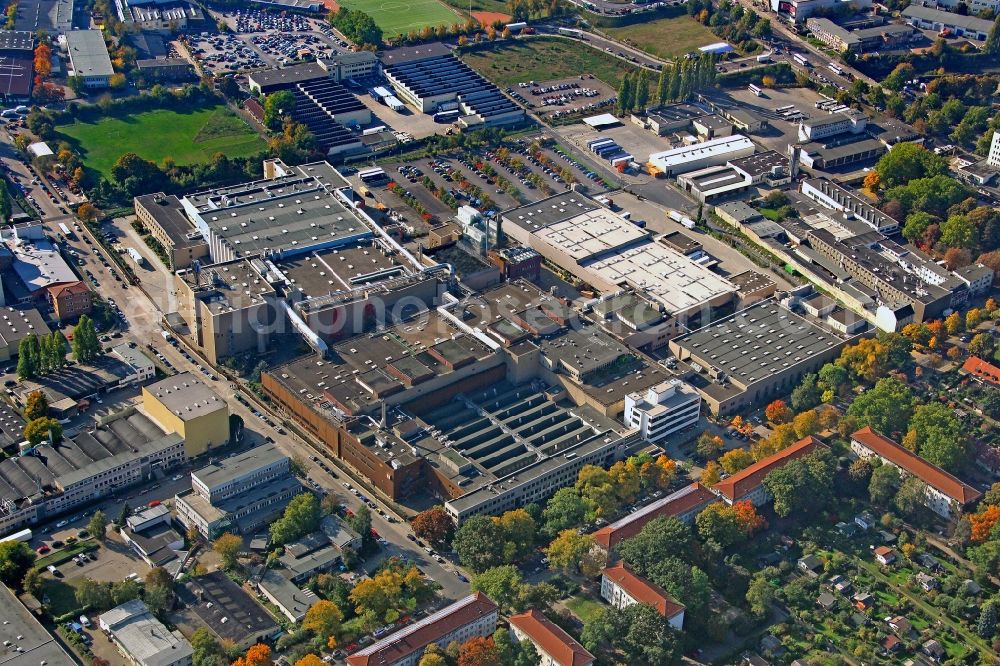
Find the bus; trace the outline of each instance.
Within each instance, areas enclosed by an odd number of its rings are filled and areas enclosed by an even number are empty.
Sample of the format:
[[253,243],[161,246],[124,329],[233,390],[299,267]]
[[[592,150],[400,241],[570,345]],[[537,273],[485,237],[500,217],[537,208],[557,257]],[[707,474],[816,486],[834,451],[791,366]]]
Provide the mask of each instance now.
[[432,116],[435,123],[448,123],[456,121],[459,117],[461,113],[459,109],[451,109],[453,110],[439,111]]
[[384,170],[377,167],[365,169],[358,171],[358,176],[362,183],[369,186],[382,184],[389,181],[388,176]]
[[27,528],[17,532],[0,538],[0,542],[14,541],[18,541],[27,543],[31,540],[33,535],[32,530]]
[[774,112],[778,114],[782,114],[786,112],[794,109],[796,107],[793,105],[787,105],[774,108]]
[[70,229],[65,223],[59,222],[58,226],[61,232],[65,239],[72,239],[73,237],[72,231]]
[[582,39],[582,31],[578,29],[560,27],[557,32],[561,35],[567,36],[579,39]]
[[802,66],[807,67],[812,67],[809,61],[804,55],[796,52],[793,56],[794,61]]
[[763,92],[761,88],[753,84],[748,85],[748,90],[754,94],[759,97],[763,95]]
[[833,63],[830,63],[828,66],[829,69],[836,74],[842,76],[844,72],[843,71],[840,67]]

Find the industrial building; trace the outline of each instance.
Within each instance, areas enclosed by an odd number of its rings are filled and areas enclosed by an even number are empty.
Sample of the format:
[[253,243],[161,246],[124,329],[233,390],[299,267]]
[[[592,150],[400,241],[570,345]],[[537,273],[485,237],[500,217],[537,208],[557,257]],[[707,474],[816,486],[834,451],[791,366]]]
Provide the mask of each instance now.
[[827,18],[818,17],[807,19],[806,24],[812,35],[837,51],[859,53],[891,49],[904,47],[916,36],[916,32],[912,26],[903,24],[885,24],[857,29],[850,29],[839,25]]
[[223,532],[248,533],[278,516],[293,497],[304,491],[301,483],[291,474],[289,457],[282,455],[273,444],[264,444],[232,457],[226,458],[191,473],[192,489],[176,495],[177,519],[186,527],[196,529],[207,539],[213,539]]
[[753,142],[743,135],[737,134],[717,138],[691,145],[687,145],[651,154],[648,160],[649,168],[657,173],[667,177],[671,177],[705,168],[724,164],[730,160],[753,155],[755,148]]
[[893,218],[883,213],[873,205],[854,192],[832,181],[821,178],[814,178],[803,181],[800,190],[803,194],[826,208],[838,211],[844,214],[846,220],[856,219],[882,234],[890,235],[899,229],[899,222]]
[[700,415],[701,397],[696,391],[679,380],[674,379],[647,389],[645,393],[634,393],[627,395],[625,401],[624,420],[626,424],[638,429],[643,439],[653,442],[657,442],[673,434],[698,423]]
[[866,11],[872,7],[872,0],[770,0],[771,10],[788,18],[798,24],[803,23],[810,17],[817,13],[848,14],[856,12]]
[[115,0],[114,7],[121,22],[131,28],[143,31],[159,32],[164,35],[171,35],[178,31],[182,32],[200,30],[206,25],[205,12],[198,6],[184,0]]
[[195,260],[201,260],[209,256],[209,246],[202,234],[185,214],[182,202],[174,195],[168,195],[161,192],[134,197],[133,205],[137,219],[146,229],[164,248],[169,260],[170,268],[175,271],[190,268]]
[[32,334],[40,336],[49,335],[51,331],[39,311],[34,308],[15,308],[7,305],[6,307],[0,307],[0,362],[5,362],[17,357],[20,341]]
[[69,76],[74,76],[80,79],[86,88],[107,88],[114,72],[103,34],[100,30],[89,29],[87,30],[71,30],[65,34],[66,46],[70,62],[70,69]]
[[282,633],[283,629],[272,617],[269,612],[240,585],[234,582],[226,572],[217,570],[198,576],[192,576],[175,588],[183,607],[179,612],[194,626],[204,627],[220,643],[233,645],[236,650],[244,651],[256,643],[269,643]]
[[190,643],[176,630],[170,631],[160,621],[156,619],[142,600],[134,599],[100,615],[98,624],[128,663],[134,666],[188,666],[192,663],[193,649]]
[[713,311],[731,304],[734,291],[733,285],[701,264],[664,244],[655,242],[650,235],[625,219],[578,192],[566,192],[503,213],[503,228],[506,235],[535,250],[548,260],[603,292],[615,292],[629,287],[648,299],[666,316],[667,322],[657,326],[669,328],[680,322],[694,322]]
[[492,84],[453,55],[450,49],[441,42],[386,51],[381,55],[383,72],[400,99],[424,114],[456,109],[460,112],[458,122],[461,126],[492,125],[512,125],[524,122],[525,112]]
[[0,535],[45,520],[108,496],[122,489],[150,480],[158,473],[164,474],[186,462],[183,439],[176,434],[164,432],[151,420],[133,407],[104,417],[101,425],[51,444],[46,443],[23,450],[20,455],[0,460]]
[[358,78],[364,78],[370,76],[376,71],[379,62],[376,54],[370,51],[364,51],[333,53],[329,56],[318,60],[319,65],[329,73],[330,78],[337,82]]
[[126,525],[121,528],[120,534],[124,543],[132,548],[137,555],[151,567],[163,567],[173,575],[180,574],[181,557],[184,550],[184,537],[172,527],[170,510],[163,503],[159,505],[140,509],[127,518]]
[[802,119],[799,124],[799,140],[804,142],[809,141],[820,141],[835,136],[847,134],[860,134],[864,132],[867,126],[868,118],[865,113],[852,109],[823,113],[815,117]]
[[230,436],[228,403],[219,396],[206,384],[189,372],[185,372],[143,387],[142,394],[142,410],[167,432],[176,433],[184,439],[185,453],[191,459],[213,449],[228,444]]
[[713,414],[728,415],[765,405],[775,397],[788,392],[799,383],[805,374],[817,371],[825,363],[838,357],[843,347],[856,341],[861,333],[842,334],[825,322],[835,317],[840,310],[835,304],[823,312],[822,319],[793,311],[793,307],[802,311],[799,298],[791,294],[780,301],[772,299],[765,300],[670,341],[669,349],[689,369],[682,377],[700,393]]
[[15,30],[0,32],[0,97],[7,103],[21,103],[30,99],[34,76],[34,55],[35,41],[33,32]]
[[66,650],[60,641],[47,631],[36,616],[25,607],[11,589],[5,585],[0,584],[0,606],[4,608],[3,621],[0,625],[0,639],[5,647],[3,659],[4,666],[38,666],[42,661],[48,666],[73,666],[78,663]]
[[191,81],[197,78],[194,66],[188,60],[181,58],[162,58],[158,59],[140,59],[136,61],[136,66],[140,75],[144,77],[147,83],[164,82],[178,82]]
[[62,255],[58,247],[49,239],[41,222],[32,221],[16,224],[1,231],[3,242],[0,246],[0,269],[4,274],[4,300],[9,295],[13,302],[23,304],[48,302],[49,287],[76,282],[80,279]]
[[490,637],[496,629],[500,613],[497,605],[480,592],[475,592],[412,624],[406,626],[386,636],[369,646],[347,657],[347,666],[414,666],[427,646],[433,642],[443,649],[451,642],[462,643],[474,637]]
[[911,4],[901,11],[900,16],[912,25],[923,30],[932,30],[940,33],[946,30],[950,32],[952,37],[962,37],[978,41],[985,41],[993,25],[993,21],[980,18],[973,15],[964,15],[917,4]]

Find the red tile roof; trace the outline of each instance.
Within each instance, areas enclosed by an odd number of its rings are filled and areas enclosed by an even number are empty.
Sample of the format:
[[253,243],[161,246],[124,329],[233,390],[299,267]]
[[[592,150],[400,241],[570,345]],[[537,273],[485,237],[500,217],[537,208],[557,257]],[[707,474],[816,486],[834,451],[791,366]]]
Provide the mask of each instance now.
[[484,594],[477,592],[448,606],[420,621],[395,632],[347,658],[348,666],[375,666],[394,663],[424,648],[431,643],[486,615],[497,612],[497,605]]
[[530,609],[526,612],[509,617],[509,623],[527,636],[539,649],[543,651],[560,666],[588,666],[594,662],[594,656],[562,629],[556,625],[541,613],[534,609]]
[[882,458],[893,464],[962,505],[967,504],[979,498],[981,493],[949,473],[934,465],[897,443],[867,427],[852,433],[852,440],[863,446]]
[[970,356],[962,366],[962,370],[982,380],[995,385],[1000,385],[1000,368],[975,356]]
[[823,445],[821,441],[813,436],[809,436],[798,441],[784,449],[720,481],[713,486],[713,490],[719,493],[730,502],[738,501],[759,487],[768,473],[783,466],[789,462],[810,453],[818,447]]
[[57,298],[64,293],[77,294],[89,292],[89,288],[81,281],[77,281],[73,282],[61,283],[47,287],[52,298]]
[[676,516],[697,508],[706,506],[717,498],[713,493],[696,481],[690,485],[648,505],[593,533],[594,540],[607,551],[612,550],[622,541],[636,536],[648,522],[658,517]]
[[684,610],[685,606],[671,598],[665,590],[636,574],[623,562],[620,561],[614,565],[603,570],[603,576],[608,578],[624,590],[634,599],[638,602],[652,605],[667,618],[672,618]]

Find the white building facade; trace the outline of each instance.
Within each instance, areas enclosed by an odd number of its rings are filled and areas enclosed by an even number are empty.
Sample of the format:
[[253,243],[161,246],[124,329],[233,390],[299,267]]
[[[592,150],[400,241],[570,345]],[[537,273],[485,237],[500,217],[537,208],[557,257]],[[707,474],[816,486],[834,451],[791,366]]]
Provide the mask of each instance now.
[[645,394],[638,392],[626,395],[623,416],[625,424],[638,429],[642,438],[652,442],[656,442],[697,423],[700,415],[701,397],[697,391],[679,380],[673,379],[649,388]]

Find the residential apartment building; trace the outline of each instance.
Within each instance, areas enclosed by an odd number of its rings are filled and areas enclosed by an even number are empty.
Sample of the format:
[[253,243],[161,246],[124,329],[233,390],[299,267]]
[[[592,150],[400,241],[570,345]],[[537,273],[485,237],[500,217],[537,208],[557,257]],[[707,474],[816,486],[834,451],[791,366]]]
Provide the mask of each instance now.
[[595,657],[560,627],[547,618],[544,614],[534,609],[530,609],[509,618],[510,629],[518,641],[529,641],[535,648],[539,658],[538,666],[590,666],[595,662]]
[[651,442],[657,442],[698,422],[702,400],[700,394],[682,381],[674,379],[646,389],[645,395],[639,392],[628,394],[625,399],[625,408],[623,418],[625,424],[639,430],[641,437]]
[[890,464],[897,468],[904,477],[914,476],[926,485],[924,500],[925,505],[946,520],[982,497],[979,491],[899,444],[866,427],[853,433],[851,439],[851,449],[858,457],[867,459],[874,457],[881,459],[884,464]]
[[230,432],[228,403],[219,396],[206,384],[189,372],[185,372],[144,387],[142,391],[142,410],[168,432],[177,433],[184,439],[186,455],[192,458],[229,443]]
[[90,290],[81,280],[76,282],[64,283],[48,287],[48,299],[53,308],[54,315],[57,320],[64,323],[73,321],[83,314],[87,314],[91,311],[93,298]]
[[979,381],[983,382],[996,386],[1000,386],[1000,368],[984,360],[974,356],[970,356],[965,362],[962,367],[962,372],[967,374]]
[[992,167],[1000,168],[1000,130],[994,131],[987,159],[987,164]]
[[652,606],[667,619],[670,626],[679,631],[683,628],[685,606],[672,598],[665,590],[636,574],[624,563],[620,561],[614,565],[605,569],[602,573],[601,588],[601,596],[613,606],[620,609],[638,603],[644,603]]
[[499,615],[498,606],[481,592],[476,592],[432,614],[385,637],[373,644],[347,657],[347,666],[415,666],[428,645],[434,643],[443,648],[452,642],[462,643],[474,637],[488,637],[495,631]]
[[134,666],[188,666],[192,664],[193,648],[177,629],[170,631],[161,622],[155,618],[142,600],[135,599],[102,614],[99,619],[99,627],[105,633],[128,663]]
[[771,471],[780,468],[793,460],[800,458],[818,449],[826,447],[817,437],[809,436],[772,455],[761,460],[739,472],[719,481],[711,490],[729,505],[748,499],[757,507],[770,502],[773,498],[762,482]]

